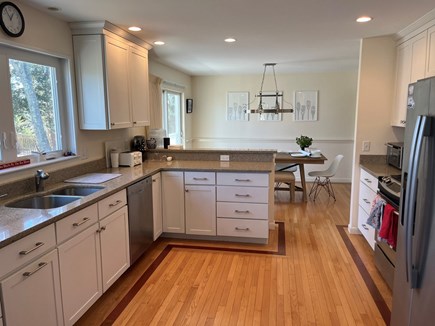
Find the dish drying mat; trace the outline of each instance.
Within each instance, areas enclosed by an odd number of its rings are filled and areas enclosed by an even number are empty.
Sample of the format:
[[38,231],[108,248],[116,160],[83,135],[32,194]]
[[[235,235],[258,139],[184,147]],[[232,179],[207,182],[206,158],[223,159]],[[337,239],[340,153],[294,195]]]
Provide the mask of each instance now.
[[111,173],[90,173],[81,176],[65,180],[64,182],[71,183],[83,183],[94,184],[103,183],[107,181],[118,177],[122,175],[121,174]]

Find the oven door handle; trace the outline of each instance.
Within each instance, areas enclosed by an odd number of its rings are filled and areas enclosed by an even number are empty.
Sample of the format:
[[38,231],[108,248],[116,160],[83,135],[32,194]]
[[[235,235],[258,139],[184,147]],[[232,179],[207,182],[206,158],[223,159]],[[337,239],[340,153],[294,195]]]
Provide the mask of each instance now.
[[405,231],[405,253],[407,277],[411,289],[417,288],[418,284],[419,272],[414,264],[413,249],[414,224],[415,220],[418,185],[418,177],[423,139],[424,136],[428,136],[430,132],[430,118],[426,116],[418,116],[415,127],[410,152],[408,175],[408,181],[406,186],[405,207],[404,211]]

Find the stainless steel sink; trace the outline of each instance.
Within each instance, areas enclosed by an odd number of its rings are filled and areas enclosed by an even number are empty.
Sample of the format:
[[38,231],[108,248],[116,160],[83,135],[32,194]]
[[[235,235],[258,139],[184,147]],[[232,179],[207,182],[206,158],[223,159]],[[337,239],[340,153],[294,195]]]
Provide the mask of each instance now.
[[6,204],[6,207],[17,208],[43,209],[47,209],[56,208],[66,205],[74,201],[79,200],[83,196],[69,196],[49,195],[44,196],[36,196],[20,200],[12,203]]
[[87,196],[103,189],[104,189],[104,187],[98,186],[69,186],[52,192],[53,195],[74,196]]

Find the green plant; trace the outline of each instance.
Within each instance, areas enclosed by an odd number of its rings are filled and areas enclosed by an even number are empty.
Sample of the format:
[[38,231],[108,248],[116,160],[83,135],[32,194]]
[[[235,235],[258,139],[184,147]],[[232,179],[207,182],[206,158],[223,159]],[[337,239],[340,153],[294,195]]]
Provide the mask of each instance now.
[[313,139],[307,136],[301,135],[301,136],[296,138],[296,142],[300,147],[301,149],[305,149],[307,147],[311,146],[312,144]]

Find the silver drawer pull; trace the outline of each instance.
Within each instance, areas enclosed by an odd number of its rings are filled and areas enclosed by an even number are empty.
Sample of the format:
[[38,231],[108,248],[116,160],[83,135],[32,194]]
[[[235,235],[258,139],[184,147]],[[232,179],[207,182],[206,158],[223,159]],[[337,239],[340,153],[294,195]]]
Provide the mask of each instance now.
[[200,181],[205,181],[209,179],[205,177],[201,178],[193,177],[193,180]]
[[362,226],[365,230],[369,230],[369,228],[364,224],[362,224]]
[[367,178],[363,179],[368,183],[372,183],[373,182],[369,179]]
[[109,204],[109,207],[113,207],[118,205],[123,202],[120,200],[118,200],[114,203]]
[[250,179],[235,179],[236,182],[249,182],[252,180]]
[[245,211],[239,210],[235,210],[235,213],[243,213],[246,214],[251,212],[248,210],[243,210]]
[[368,204],[370,204],[370,201],[364,198],[363,197],[363,201]]
[[19,254],[22,255],[27,255],[37,249],[43,246],[46,243],[41,242],[37,242],[33,248],[28,250],[20,251]]
[[250,230],[249,227],[245,228],[243,228],[235,227],[235,230],[240,231],[249,231]]
[[81,222],[76,222],[72,224],[74,227],[77,227],[85,223],[91,219],[87,217],[86,217],[84,218],[83,218]]
[[40,262],[42,263],[39,263],[37,268],[34,270],[30,272],[24,272],[22,275],[25,277],[29,277],[40,270],[41,269],[48,265],[48,263],[44,262]]
[[244,198],[250,197],[250,194],[235,194],[236,197],[246,197]]
[[100,228],[95,232],[100,233],[101,233],[101,232],[106,230],[106,228],[107,227],[103,226]]

